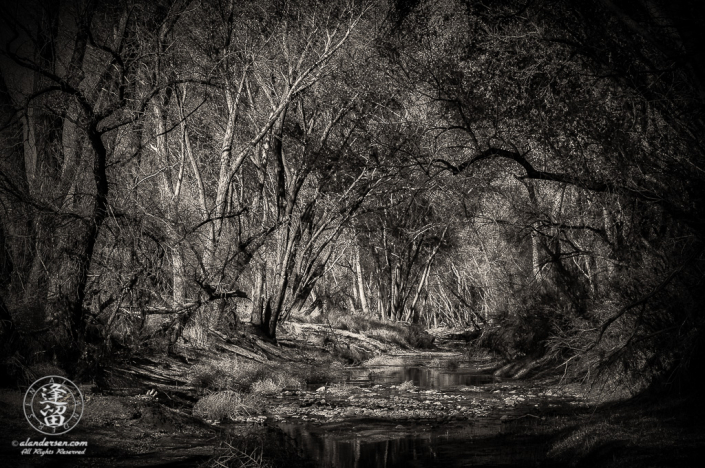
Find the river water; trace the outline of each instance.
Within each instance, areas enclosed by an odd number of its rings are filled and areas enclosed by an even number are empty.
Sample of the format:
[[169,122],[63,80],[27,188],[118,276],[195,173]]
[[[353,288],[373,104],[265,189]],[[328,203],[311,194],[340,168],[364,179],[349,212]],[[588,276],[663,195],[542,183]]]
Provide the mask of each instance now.
[[[343,382],[393,402],[399,384],[412,380],[417,389],[402,401],[417,401],[429,404],[430,397],[443,404],[447,401],[464,404],[469,401],[479,409],[476,417],[463,418],[445,417],[428,417],[399,420],[384,419],[372,411],[366,414],[349,416],[334,421],[290,418],[273,423],[270,430],[276,433],[276,443],[296,452],[299,457],[288,466],[307,466],[321,468],[350,468],[441,467],[548,466],[545,455],[548,448],[545,440],[525,434],[531,434],[531,427],[540,424],[538,416],[523,418],[516,415],[526,412],[526,407],[519,411],[515,405],[517,396],[507,395],[511,400],[503,400],[497,388],[500,383],[478,363],[449,364],[431,355],[426,357],[409,357],[390,365],[382,365],[348,369]],[[488,404],[486,411],[481,403],[486,400]],[[511,405],[503,405],[503,401],[510,401]]]
[[449,369],[441,367],[427,367],[417,361],[406,365],[378,366],[371,366],[367,368],[352,369],[348,370],[347,382],[354,385],[383,384],[398,384],[408,381],[412,381],[414,385],[422,389],[432,389],[443,390],[450,389],[460,386],[476,386],[490,383],[495,380],[492,375],[484,374],[470,366],[463,366],[456,369]]
[[399,427],[390,423],[360,420],[320,426],[283,423],[279,425],[284,433],[307,457],[315,461],[313,465],[323,468],[355,468],[378,467],[390,468],[417,467],[452,467],[479,466],[483,467],[506,466],[535,466],[541,463],[545,455],[545,447],[527,438],[513,436],[508,444],[509,438],[500,437],[507,426],[497,421],[487,420],[461,426],[440,427],[423,425]]

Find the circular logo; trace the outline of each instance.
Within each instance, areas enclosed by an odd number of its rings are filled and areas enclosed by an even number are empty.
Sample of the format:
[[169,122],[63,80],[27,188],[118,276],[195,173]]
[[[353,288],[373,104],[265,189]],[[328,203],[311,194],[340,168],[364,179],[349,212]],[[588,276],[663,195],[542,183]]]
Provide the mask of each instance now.
[[40,433],[50,435],[60,435],[68,432],[76,426],[82,416],[84,405],[83,397],[78,387],[72,381],[60,376],[48,376],[35,381],[29,388],[25,394],[23,407],[26,418],[32,427]]

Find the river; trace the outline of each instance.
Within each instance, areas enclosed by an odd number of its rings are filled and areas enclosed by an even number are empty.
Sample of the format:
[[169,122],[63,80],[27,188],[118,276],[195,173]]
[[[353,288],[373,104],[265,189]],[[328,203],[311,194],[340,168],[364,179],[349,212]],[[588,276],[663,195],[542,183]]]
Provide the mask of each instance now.
[[[267,437],[261,439],[262,447],[260,454],[265,457],[276,452],[285,453],[283,466],[305,466],[321,468],[414,467],[441,467],[547,466],[548,441],[534,434],[533,428],[544,423],[543,415],[564,407],[574,408],[578,402],[571,398],[542,394],[520,382],[502,382],[495,379],[482,362],[460,362],[448,353],[389,357],[390,364],[380,364],[348,369],[340,381],[317,389],[311,388],[282,398],[281,410],[264,424]],[[227,466],[245,466],[241,457],[235,459]]]

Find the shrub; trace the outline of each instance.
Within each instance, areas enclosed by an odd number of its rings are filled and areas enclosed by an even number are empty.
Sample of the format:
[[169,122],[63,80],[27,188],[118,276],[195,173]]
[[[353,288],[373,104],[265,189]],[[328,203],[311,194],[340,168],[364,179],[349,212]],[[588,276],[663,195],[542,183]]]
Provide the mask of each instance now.
[[339,357],[345,360],[349,363],[353,364],[357,364],[363,361],[367,358],[368,354],[364,351],[348,345],[346,344],[342,344],[338,346],[334,346],[334,353]]
[[340,364],[335,362],[330,357],[326,359],[318,361],[312,365],[300,366],[290,370],[289,375],[294,379],[311,384],[326,383],[338,379],[340,376]]
[[269,426],[264,427],[230,428],[218,438],[220,445],[215,448],[213,457],[203,464],[199,465],[203,468],[221,468],[225,467],[250,468],[296,467],[311,466],[310,461],[303,458],[299,448],[290,442],[290,439],[281,429]]
[[258,413],[262,407],[262,401],[254,395],[248,395],[236,391],[226,390],[209,394],[199,400],[193,408],[193,414],[206,419],[218,421],[223,420],[227,418],[234,419],[238,416],[250,416]]
[[270,378],[262,380],[255,381],[251,386],[251,393],[255,394],[268,395],[280,393],[284,386]]
[[228,388],[225,381],[227,376],[213,365],[209,364],[198,364],[191,367],[189,374],[189,380],[190,384],[197,388],[218,390]]
[[456,370],[459,366],[459,361],[453,358],[449,359],[443,359],[435,358],[429,363],[428,367],[437,368],[442,368],[452,370]]
[[398,388],[401,391],[412,391],[416,389],[416,387],[413,382],[413,380],[409,380],[400,384]]
[[484,330],[481,336],[473,343],[477,346],[486,348],[507,359],[515,359],[527,356],[541,356],[545,354],[547,341],[550,335],[552,327],[558,317],[565,314],[570,305],[563,306],[555,295],[542,294],[517,305],[515,309],[510,311],[506,309],[499,312],[495,322],[495,326]]
[[354,333],[358,333],[365,330],[369,328],[369,325],[366,320],[362,317],[358,315],[336,315],[330,322],[331,326],[338,329],[343,330],[349,331]]
[[289,374],[279,370],[274,370],[272,377],[259,380],[252,383],[250,387],[250,391],[255,394],[270,395],[279,393],[285,388],[301,388],[302,384],[301,380]]
[[327,393],[333,396],[341,397],[350,395],[354,391],[356,387],[348,384],[334,384],[327,387]]
[[426,349],[433,348],[434,337],[429,334],[425,329],[418,325],[413,325],[407,329],[406,336],[406,340],[409,344],[411,346],[415,348]]
[[[285,387],[300,387],[301,381],[284,371],[272,368],[264,364],[238,359],[226,359],[228,360],[211,361],[193,366],[191,370],[190,381],[195,387],[217,391],[224,390],[254,391],[254,385],[258,382],[269,380],[280,390]],[[258,392],[268,386],[260,382],[257,387]]]
[[29,371],[31,375],[33,381],[42,377],[52,375],[56,375],[64,377],[68,376],[66,372],[62,369],[50,363],[38,363],[40,364],[35,364],[29,367]]
[[365,332],[366,336],[376,339],[384,343],[388,343],[395,344],[404,348],[408,348],[409,344],[406,340],[404,336],[403,332],[397,329],[386,327],[388,328],[373,328]]

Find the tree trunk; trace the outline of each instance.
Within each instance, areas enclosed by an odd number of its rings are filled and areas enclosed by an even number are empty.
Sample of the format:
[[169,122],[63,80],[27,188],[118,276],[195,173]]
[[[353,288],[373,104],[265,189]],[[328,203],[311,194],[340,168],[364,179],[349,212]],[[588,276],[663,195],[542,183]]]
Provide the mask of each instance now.
[[539,284],[543,283],[542,266],[542,258],[541,253],[540,238],[538,232],[532,231],[531,235],[532,257],[532,275],[534,280]]
[[364,288],[364,281],[361,267],[359,246],[357,246],[355,252],[355,267],[357,283],[357,288],[361,306],[364,315],[368,317],[370,316],[370,312]]
[[608,282],[615,278],[616,273],[615,262],[615,254],[614,249],[616,246],[616,231],[613,218],[607,207],[603,207],[603,222],[607,238],[610,244],[607,248],[608,250],[606,258],[604,260],[604,268],[607,282]]
[[256,326],[261,326],[263,323],[263,316],[264,294],[263,296],[266,269],[266,265],[259,265],[254,269],[255,279],[255,284],[252,293],[252,299],[250,315],[250,322]]
[[172,273],[173,277],[172,281],[173,293],[172,298],[174,307],[177,307],[185,302],[186,293],[185,291],[184,272],[182,255],[177,245],[172,248]]

